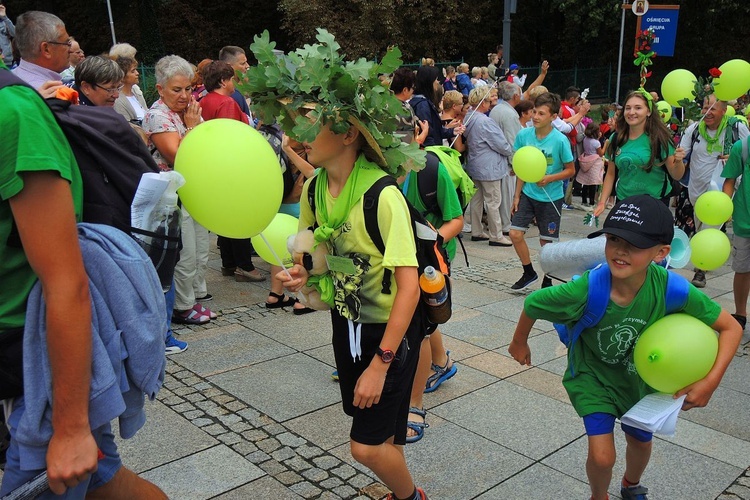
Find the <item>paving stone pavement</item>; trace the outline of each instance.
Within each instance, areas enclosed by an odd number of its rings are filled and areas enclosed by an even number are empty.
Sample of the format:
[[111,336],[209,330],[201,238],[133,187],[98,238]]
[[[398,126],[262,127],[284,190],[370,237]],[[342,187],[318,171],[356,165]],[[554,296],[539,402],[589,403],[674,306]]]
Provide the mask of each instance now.
[[[160,486],[172,499],[379,499],[388,491],[371,473],[352,460],[348,447],[349,419],[341,411],[338,385],[329,378],[333,367],[329,316],[321,312],[296,317],[290,309],[265,309],[268,283],[238,283],[222,275],[214,240],[207,279],[214,300],[204,304],[221,315],[207,325],[176,328],[175,332],[190,345],[186,352],[169,357],[164,387],[155,402],[147,404],[148,423],[133,439],[118,443],[126,465]],[[569,403],[561,382],[566,353],[549,323],[538,321],[530,339],[533,367],[520,367],[506,352],[525,296],[511,293],[509,287],[520,276],[520,266],[513,250],[464,240],[471,266],[467,268],[460,250],[453,265],[454,317],[441,329],[459,369],[456,376],[424,399],[430,425],[422,441],[405,447],[407,460],[417,484],[424,487],[431,499],[528,499],[589,498],[584,466],[586,445],[582,424]],[[747,332],[722,384],[707,408],[682,412],[675,438],[656,438],[651,463],[643,479],[654,499],[750,499],[750,337]],[[709,273],[705,292],[733,313],[732,272],[728,265]],[[564,240],[581,237],[592,230],[582,225],[583,211],[565,211],[561,228]],[[613,478],[623,476],[624,438],[619,430],[615,435],[619,453]],[[537,269],[538,235],[532,228],[527,237]],[[268,277],[268,265],[255,258],[256,264]],[[611,487],[610,498],[619,498],[619,488]],[[689,269],[678,272],[691,278]]]

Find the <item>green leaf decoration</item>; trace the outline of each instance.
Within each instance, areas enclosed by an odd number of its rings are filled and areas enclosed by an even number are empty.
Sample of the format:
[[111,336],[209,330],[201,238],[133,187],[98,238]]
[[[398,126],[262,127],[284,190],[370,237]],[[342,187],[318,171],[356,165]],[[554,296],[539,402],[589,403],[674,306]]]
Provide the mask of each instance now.
[[391,73],[400,67],[402,63],[402,54],[399,48],[394,46],[389,49],[381,61],[377,69],[377,72],[382,74],[385,73]]

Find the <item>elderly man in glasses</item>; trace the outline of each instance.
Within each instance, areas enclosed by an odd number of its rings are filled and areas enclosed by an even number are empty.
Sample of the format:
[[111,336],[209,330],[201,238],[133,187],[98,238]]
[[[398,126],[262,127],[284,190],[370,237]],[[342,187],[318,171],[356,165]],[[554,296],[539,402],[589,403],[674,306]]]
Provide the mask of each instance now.
[[18,16],[14,43],[21,56],[20,64],[13,70],[14,74],[39,91],[46,98],[54,96],[57,90],[62,84],[60,72],[67,68],[72,41],[66,30],[64,23],[56,16],[49,13],[37,11],[29,11]]
[[75,77],[75,68],[85,59],[85,53],[81,48],[79,42],[72,37],[70,37],[71,43],[68,60],[69,66],[61,74],[63,83],[67,85],[73,82]]

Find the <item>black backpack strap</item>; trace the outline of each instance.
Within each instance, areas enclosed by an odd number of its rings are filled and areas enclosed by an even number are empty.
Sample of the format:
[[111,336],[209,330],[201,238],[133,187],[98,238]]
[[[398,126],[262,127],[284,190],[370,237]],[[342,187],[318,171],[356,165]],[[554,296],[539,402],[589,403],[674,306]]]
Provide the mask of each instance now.
[[424,215],[431,213],[442,218],[441,210],[438,204],[437,194],[438,188],[439,165],[440,161],[438,156],[434,152],[426,151],[426,164],[424,168],[418,172],[415,172],[417,179],[418,190],[421,201],[425,207],[425,211]]
[[[379,200],[380,194],[384,188],[391,185],[398,188],[398,184],[393,177],[387,175],[377,180],[365,193],[363,197],[363,211],[366,230],[373,243],[383,256],[385,252],[385,246],[378,223],[377,216]],[[381,285],[381,293],[390,294],[391,279],[392,273],[389,269],[384,269],[383,278]]]
[[317,227],[317,222],[315,202],[315,196],[316,182],[318,178],[317,176],[313,176],[309,183],[308,187],[307,196],[307,200],[312,212],[314,220],[315,221],[312,227],[313,229]]

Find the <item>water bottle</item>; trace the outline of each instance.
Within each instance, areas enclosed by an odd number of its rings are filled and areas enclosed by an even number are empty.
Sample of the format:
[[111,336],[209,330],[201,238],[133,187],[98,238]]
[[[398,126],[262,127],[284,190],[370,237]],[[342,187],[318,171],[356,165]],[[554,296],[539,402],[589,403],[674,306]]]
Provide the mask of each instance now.
[[423,301],[427,306],[427,316],[430,322],[437,324],[441,324],[445,323],[450,319],[452,312],[452,308],[445,276],[431,266],[427,266],[420,277],[419,282],[421,290],[421,297]]

